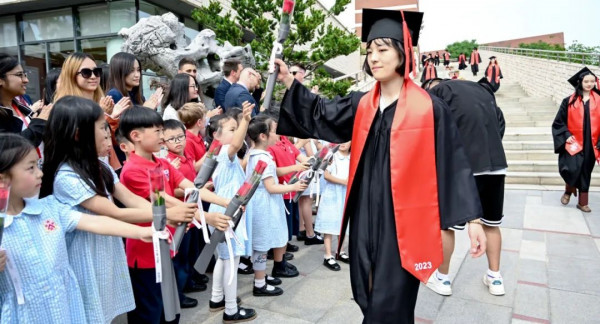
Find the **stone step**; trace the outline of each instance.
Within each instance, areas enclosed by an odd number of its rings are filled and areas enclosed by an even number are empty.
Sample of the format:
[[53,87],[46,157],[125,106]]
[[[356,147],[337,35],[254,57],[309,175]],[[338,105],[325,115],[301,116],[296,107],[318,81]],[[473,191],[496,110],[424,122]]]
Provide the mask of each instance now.
[[551,160],[557,158],[557,155],[551,150],[505,150],[505,153],[507,160]]
[[[508,173],[507,171],[506,184],[521,184],[544,185],[564,185],[564,181],[557,172],[516,172],[510,171]],[[593,173],[592,178],[596,180],[596,181],[600,179],[600,173]]]
[[551,112],[555,115],[557,111],[557,107],[551,106],[530,106],[532,107],[527,106],[517,105],[514,106],[510,105],[512,106],[504,106],[499,108],[506,114],[507,112],[524,111],[538,111]]
[[505,141],[552,141],[551,131],[550,127],[507,127],[504,138]]
[[548,123],[548,125],[551,125],[554,120],[554,116],[546,115],[547,116],[541,115],[528,115],[530,114],[523,115],[509,114],[505,114],[504,116],[505,120],[507,123],[513,121],[543,121]]
[[508,165],[508,171],[513,172],[556,172],[558,175],[558,164],[557,159],[545,161],[543,160],[534,161],[528,160],[511,160],[507,161]]
[[507,121],[507,127],[542,127],[546,126],[549,127],[552,123],[552,121],[539,121],[525,120],[522,120],[518,121]]
[[505,150],[553,150],[553,141],[503,141],[503,146]]

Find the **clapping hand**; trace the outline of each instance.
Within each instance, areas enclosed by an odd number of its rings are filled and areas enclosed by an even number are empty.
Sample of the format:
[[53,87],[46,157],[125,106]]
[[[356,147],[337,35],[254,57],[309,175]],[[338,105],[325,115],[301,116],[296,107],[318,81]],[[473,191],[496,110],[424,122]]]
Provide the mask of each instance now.
[[144,106],[148,108],[155,109],[157,108],[159,104],[162,100],[164,95],[163,92],[163,88],[159,87],[143,105]]
[[246,101],[244,101],[242,105],[243,107],[242,109],[243,119],[249,123],[252,117],[251,115],[253,110],[255,106],[255,104],[251,104],[250,102]]
[[111,118],[115,119],[120,117],[123,111],[131,107],[132,103],[130,97],[124,97],[120,100],[114,106],[111,114]]
[[114,107],[114,102],[111,96],[105,96],[101,98],[98,104],[99,104],[102,109],[105,113],[111,115]]

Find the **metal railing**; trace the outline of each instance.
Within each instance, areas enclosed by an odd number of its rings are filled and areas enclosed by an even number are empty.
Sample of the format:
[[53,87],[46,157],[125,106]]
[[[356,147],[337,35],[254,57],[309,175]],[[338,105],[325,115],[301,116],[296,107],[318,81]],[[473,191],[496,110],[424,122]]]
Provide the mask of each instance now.
[[600,53],[585,53],[581,52],[559,51],[520,48],[497,47],[489,46],[480,46],[479,49],[508,54],[520,55],[530,57],[546,59],[557,61],[587,65],[592,66],[600,66]]

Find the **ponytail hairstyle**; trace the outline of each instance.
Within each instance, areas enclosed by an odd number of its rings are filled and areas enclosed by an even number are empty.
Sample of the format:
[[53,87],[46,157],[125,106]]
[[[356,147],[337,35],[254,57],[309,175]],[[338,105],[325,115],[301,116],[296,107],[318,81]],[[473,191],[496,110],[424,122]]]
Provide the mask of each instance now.
[[52,112],[48,120],[44,136],[44,157],[42,185],[39,197],[44,197],[52,194],[56,174],[62,163],[67,163],[80,177],[82,182],[98,195],[105,197],[114,191],[114,180],[108,166],[100,162],[97,151],[95,137],[95,124],[100,118],[104,118],[104,112],[97,103],[84,98],[72,96],[66,96],[55,102]]
[[214,117],[210,118],[208,126],[206,127],[205,138],[206,143],[207,141],[207,143],[209,147],[214,139],[214,133],[219,133],[222,129],[223,124],[231,119],[233,119],[230,115],[226,114],[219,114],[221,115],[212,116]]
[[270,116],[261,114],[253,117],[249,124],[248,129],[248,135],[252,141],[256,144],[261,143],[260,134],[264,134],[268,137],[270,132],[273,119]]
[[34,146],[26,139],[20,135],[9,133],[2,133],[0,136],[0,174],[7,174],[13,166],[17,164],[21,161],[33,150],[35,150]]

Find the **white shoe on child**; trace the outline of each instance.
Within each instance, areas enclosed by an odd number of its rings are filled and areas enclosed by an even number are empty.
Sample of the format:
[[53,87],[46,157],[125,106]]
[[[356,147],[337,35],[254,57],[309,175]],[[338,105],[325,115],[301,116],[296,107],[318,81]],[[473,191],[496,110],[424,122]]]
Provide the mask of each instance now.
[[450,280],[438,279],[436,275],[437,273],[437,269],[430,277],[427,282],[426,287],[443,296],[448,296],[452,295],[451,281]]
[[505,294],[505,289],[503,283],[503,279],[500,275],[500,277],[493,277],[486,273],[483,278],[483,283],[488,287],[489,293],[495,296],[500,296]]

